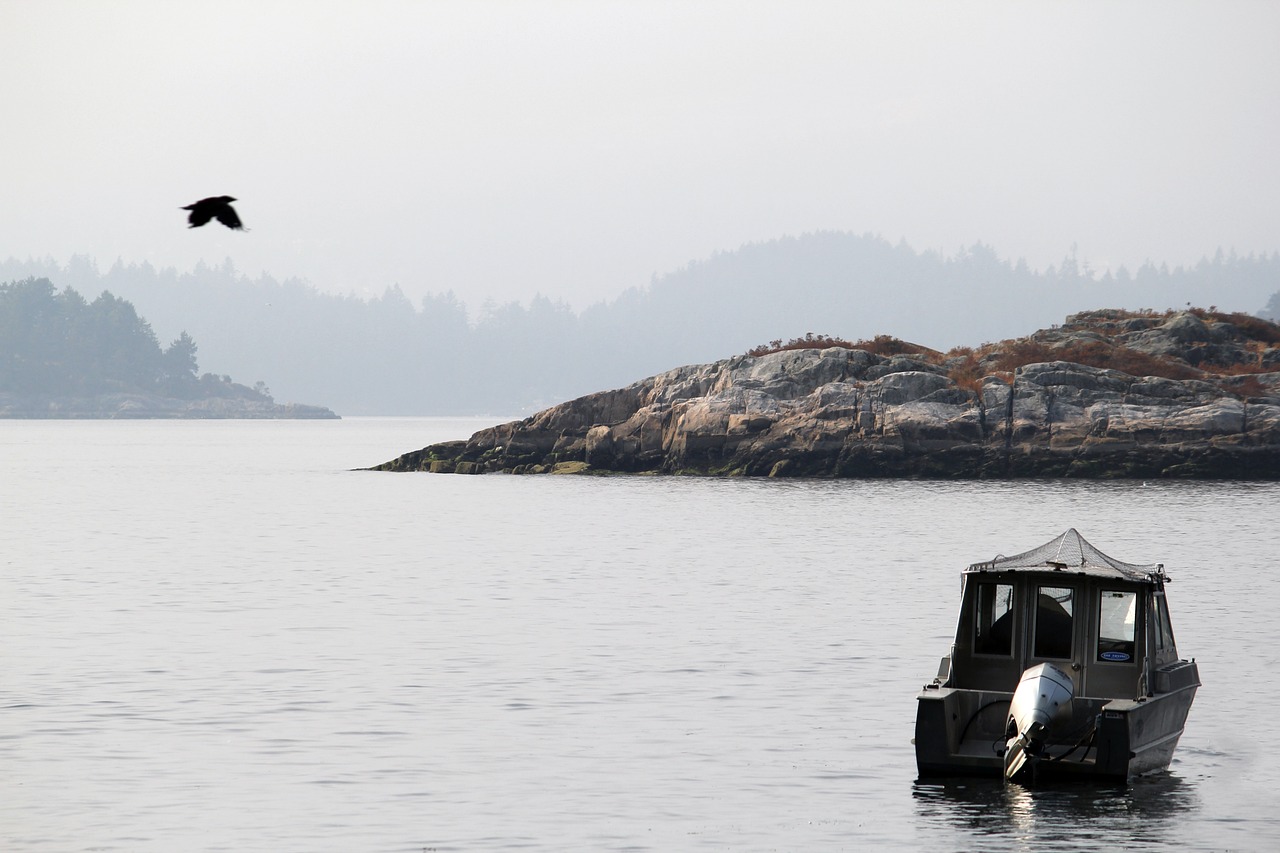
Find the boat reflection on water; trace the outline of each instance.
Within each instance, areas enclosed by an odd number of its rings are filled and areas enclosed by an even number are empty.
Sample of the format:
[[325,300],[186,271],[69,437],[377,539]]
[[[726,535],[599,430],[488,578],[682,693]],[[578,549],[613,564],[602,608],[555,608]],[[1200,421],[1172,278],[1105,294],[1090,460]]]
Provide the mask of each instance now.
[[1037,788],[1006,784],[1003,780],[976,778],[915,781],[912,791],[920,821],[931,829],[956,831],[969,839],[953,849],[1092,851],[1107,849],[1158,849],[1177,846],[1180,829],[1189,813],[1200,806],[1194,786],[1170,771],[1119,783],[1080,782]]

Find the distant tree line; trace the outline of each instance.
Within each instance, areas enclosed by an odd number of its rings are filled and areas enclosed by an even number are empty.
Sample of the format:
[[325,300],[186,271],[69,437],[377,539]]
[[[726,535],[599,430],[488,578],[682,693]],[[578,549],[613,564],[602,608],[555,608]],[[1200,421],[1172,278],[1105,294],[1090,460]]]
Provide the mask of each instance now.
[[0,261],[0,281],[40,276],[89,294],[107,291],[129,299],[166,338],[188,330],[200,343],[204,363],[237,376],[268,377],[277,397],[286,401],[329,406],[341,414],[521,414],[590,392],[621,386],[679,365],[711,361],[746,351],[760,342],[817,334],[855,341],[887,335],[940,350],[1017,337],[1060,323],[1068,313],[1099,308],[1161,309],[1214,304],[1230,311],[1258,312],[1280,288],[1280,254],[1239,256],[1225,251],[1186,268],[1147,263],[1135,270],[1095,271],[1072,256],[1043,271],[998,256],[993,248],[978,243],[947,256],[868,235],[822,232],[752,244],[693,263],[581,310],[539,294],[526,303],[486,304],[472,311],[451,292],[428,294],[415,302],[396,284],[366,296],[327,294],[301,280],[244,276],[229,262],[186,272],[118,262],[102,272],[91,259]]
[[1259,316],[1274,322],[1280,322],[1280,290],[1277,290],[1270,298],[1267,303],[1259,313]]
[[59,292],[47,278],[30,278],[0,285],[0,392],[36,396],[89,396],[108,393],[140,392],[184,399],[224,396],[268,398],[264,388],[253,390],[234,385],[228,376],[205,375],[198,378],[197,343],[184,331],[163,349],[148,322],[139,316],[132,304],[105,291],[90,303],[70,286]]

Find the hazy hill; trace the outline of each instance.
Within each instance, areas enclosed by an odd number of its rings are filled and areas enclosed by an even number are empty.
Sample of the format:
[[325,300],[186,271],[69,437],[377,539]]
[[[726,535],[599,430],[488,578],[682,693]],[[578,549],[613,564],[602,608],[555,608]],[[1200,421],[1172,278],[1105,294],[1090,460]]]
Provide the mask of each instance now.
[[1256,313],[1280,290],[1280,255],[1240,257],[1222,253],[1186,269],[1153,266],[1098,275],[1070,258],[1043,272],[1001,259],[993,249],[979,244],[947,256],[864,235],[829,232],[752,244],[699,261],[578,312],[546,298],[470,310],[451,294],[431,294],[415,305],[394,285],[373,299],[326,294],[297,279],[248,278],[228,264],[185,272],[118,263],[103,273],[88,259],[0,262],[0,282],[40,275],[90,295],[106,289],[134,302],[163,339],[185,330],[200,341],[203,361],[211,369],[269,383],[285,399],[321,400],[345,414],[516,413],[630,382],[677,365],[706,362],[773,340],[818,333],[858,340],[883,332],[944,347],[1014,337],[1051,324],[1067,314],[1101,306],[1160,310],[1193,304]]
[[184,330],[163,349],[151,327],[130,302],[105,291],[91,302],[70,286],[59,292],[47,278],[30,278],[0,285],[0,417],[333,417],[332,413],[315,407],[276,405],[262,383],[252,389],[232,382],[228,375],[198,374],[197,344]]

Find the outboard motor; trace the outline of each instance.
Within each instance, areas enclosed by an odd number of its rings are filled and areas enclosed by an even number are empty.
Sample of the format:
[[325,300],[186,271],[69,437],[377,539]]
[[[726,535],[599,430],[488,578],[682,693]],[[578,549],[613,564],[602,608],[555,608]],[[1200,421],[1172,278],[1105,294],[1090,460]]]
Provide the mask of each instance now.
[[1004,756],[1004,773],[1007,780],[1018,781],[1034,773],[1036,765],[1043,756],[1045,744],[1053,722],[1069,715],[1074,692],[1073,682],[1067,674],[1052,664],[1041,663],[1024,671],[1011,701],[1006,732],[1008,739]]

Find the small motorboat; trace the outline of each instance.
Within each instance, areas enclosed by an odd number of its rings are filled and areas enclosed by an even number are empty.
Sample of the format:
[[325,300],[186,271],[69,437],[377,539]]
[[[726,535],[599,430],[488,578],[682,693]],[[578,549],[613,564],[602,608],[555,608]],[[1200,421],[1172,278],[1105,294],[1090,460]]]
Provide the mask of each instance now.
[[989,775],[1027,784],[1057,776],[1120,780],[1168,768],[1200,681],[1196,662],[1178,658],[1164,588],[1169,581],[1162,564],[1134,565],[1111,558],[1087,542],[1074,528],[1047,543],[1024,553],[973,564],[963,572],[962,604],[952,652],[942,659],[937,677],[919,693],[914,743],[921,777]]

